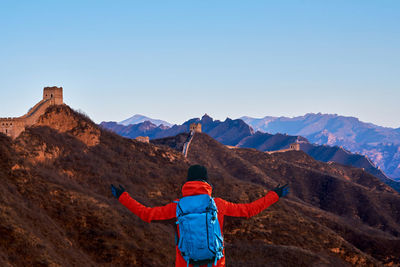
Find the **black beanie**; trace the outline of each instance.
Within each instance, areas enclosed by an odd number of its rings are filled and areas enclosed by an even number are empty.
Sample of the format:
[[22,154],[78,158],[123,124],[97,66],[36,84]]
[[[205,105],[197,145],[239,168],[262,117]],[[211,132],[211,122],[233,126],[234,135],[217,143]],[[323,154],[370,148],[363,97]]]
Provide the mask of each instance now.
[[187,181],[208,181],[208,176],[206,167],[205,167],[201,165],[191,165],[188,170]]

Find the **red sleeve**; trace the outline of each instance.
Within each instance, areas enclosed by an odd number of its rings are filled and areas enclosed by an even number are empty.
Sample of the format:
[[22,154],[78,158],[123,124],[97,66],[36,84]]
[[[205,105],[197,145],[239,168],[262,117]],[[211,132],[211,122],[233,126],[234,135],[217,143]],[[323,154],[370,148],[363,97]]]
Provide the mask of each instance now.
[[246,204],[238,204],[226,201],[220,198],[214,198],[217,205],[218,211],[227,216],[241,217],[245,217],[249,218],[258,214],[265,209],[279,200],[279,196],[273,191],[269,191],[265,196],[250,203]]
[[151,222],[153,220],[166,220],[171,219],[176,217],[176,209],[177,203],[170,203],[164,206],[154,207],[147,207],[141,204],[134,199],[130,197],[130,196],[126,191],[120,196],[119,201],[133,213],[139,217],[143,220],[147,222]]

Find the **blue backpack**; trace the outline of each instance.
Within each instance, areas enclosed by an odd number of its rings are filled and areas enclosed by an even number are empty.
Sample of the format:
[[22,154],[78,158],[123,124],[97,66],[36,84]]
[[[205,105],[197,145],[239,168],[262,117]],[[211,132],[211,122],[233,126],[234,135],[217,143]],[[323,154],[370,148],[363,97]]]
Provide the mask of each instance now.
[[177,246],[189,267],[189,263],[198,266],[207,264],[208,267],[216,265],[217,261],[223,257],[223,239],[217,215],[217,208],[213,198],[206,194],[199,195],[183,197],[179,200],[176,211],[177,222],[175,223],[179,224],[179,232],[180,234]]

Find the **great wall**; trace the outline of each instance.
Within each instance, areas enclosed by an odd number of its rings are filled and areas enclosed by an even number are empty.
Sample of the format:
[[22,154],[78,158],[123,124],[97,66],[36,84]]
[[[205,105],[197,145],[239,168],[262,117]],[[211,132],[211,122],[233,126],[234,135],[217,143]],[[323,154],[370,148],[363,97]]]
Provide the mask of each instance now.
[[184,144],[182,154],[185,156],[183,157],[187,157],[188,152],[190,144],[196,132],[201,133],[202,131],[201,127],[201,123],[192,123],[191,122],[189,131],[190,130],[188,138]]
[[265,152],[269,154],[285,152],[290,151],[299,151],[301,150],[300,145],[301,147],[301,143],[300,141],[296,141],[296,143],[293,143],[288,146],[290,147],[286,149],[282,149],[273,151],[267,151]]
[[43,99],[35,105],[24,115],[20,117],[12,118],[0,118],[0,132],[14,139],[20,135],[26,128],[36,123],[38,119],[46,110],[49,106],[54,105],[59,105],[63,104],[63,87],[45,87],[43,90]]
[[[12,118],[0,118],[0,132],[14,139],[18,137],[25,129],[27,127],[31,126],[37,122],[40,116],[44,114],[47,108],[52,105],[63,105],[63,87],[54,87],[44,87],[43,92],[43,99],[35,105],[24,115],[20,117]],[[190,144],[193,138],[195,133],[202,133],[201,123],[191,123],[188,138],[184,144],[182,153],[186,158],[187,156]],[[278,152],[284,152],[294,150],[300,150],[300,143],[291,144],[289,148],[275,151],[268,151],[270,154]],[[145,136],[146,137],[140,136],[135,139],[141,142],[149,143],[149,137]],[[238,147],[226,146],[232,149]]]

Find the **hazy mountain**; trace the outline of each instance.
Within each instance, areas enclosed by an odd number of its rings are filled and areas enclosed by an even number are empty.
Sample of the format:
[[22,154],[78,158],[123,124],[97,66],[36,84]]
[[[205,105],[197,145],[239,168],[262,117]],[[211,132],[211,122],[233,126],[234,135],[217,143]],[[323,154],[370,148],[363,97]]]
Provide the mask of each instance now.
[[[278,184],[290,183],[291,194],[252,219],[226,217],[224,233],[228,266],[345,266],[394,266],[400,264],[400,195],[375,177],[360,169],[317,161],[300,150],[270,154],[251,149],[230,149],[204,133],[194,135],[187,158],[183,158],[180,152],[163,145],[148,144],[121,137],[99,127],[89,119],[65,106],[51,106],[33,127],[29,127],[15,141],[0,133],[0,266],[172,266],[175,257],[174,238],[175,220],[146,224],[119,203],[110,193],[110,183],[121,184],[141,203],[151,206],[165,205],[180,196],[180,189],[185,180],[188,166],[192,164],[207,165],[214,195],[233,202],[250,202],[262,196]],[[179,135],[166,141],[177,147],[186,137]]]
[[286,117],[271,117],[269,116],[259,119],[247,117],[240,118],[257,130],[270,133],[285,133],[291,135],[300,135],[305,137],[312,143],[321,144],[325,144],[333,146],[342,146],[352,152],[360,153],[366,155],[390,177],[400,177],[400,130],[396,129],[378,126],[370,123],[361,122],[357,118],[341,116],[334,114],[314,114],[310,113],[303,116],[290,118]]
[[363,169],[369,173],[377,177],[386,184],[390,186],[396,190],[396,191],[400,192],[400,183],[396,182],[385,175],[380,169],[375,167],[373,163],[369,159],[363,155],[357,154],[352,153],[340,147],[335,146],[333,147],[325,145],[318,145],[302,142],[300,145],[300,149],[305,152],[312,157],[321,161],[331,163],[333,162],[345,165],[352,166]]
[[147,121],[149,121],[157,126],[163,125],[166,126],[171,126],[173,125],[165,121],[157,119],[153,119],[145,116],[143,115],[137,114],[127,119],[120,122],[118,123],[127,126],[132,124],[136,124],[141,123]]
[[139,136],[148,136],[151,138],[153,138],[159,134],[169,129],[170,129],[170,127],[162,125],[158,126],[149,121],[146,121],[141,123],[135,124],[131,124],[126,126],[115,122],[104,122],[100,123],[101,127],[106,128],[115,132],[122,136],[130,138],[135,138]]
[[365,123],[354,117],[350,117],[340,116],[336,114],[316,114],[310,113],[305,115],[291,118],[285,117],[272,117],[268,116],[260,119],[256,119],[249,117],[240,118],[257,130],[270,133],[286,133],[292,135],[300,135],[307,138],[312,142],[319,143],[325,143],[329,145],[339,145],[334,142],[346,142],[366,144],[379,142],[380,143],[387,142],[400,144],[400,132],[395,129],[375,125],[371,123]]

